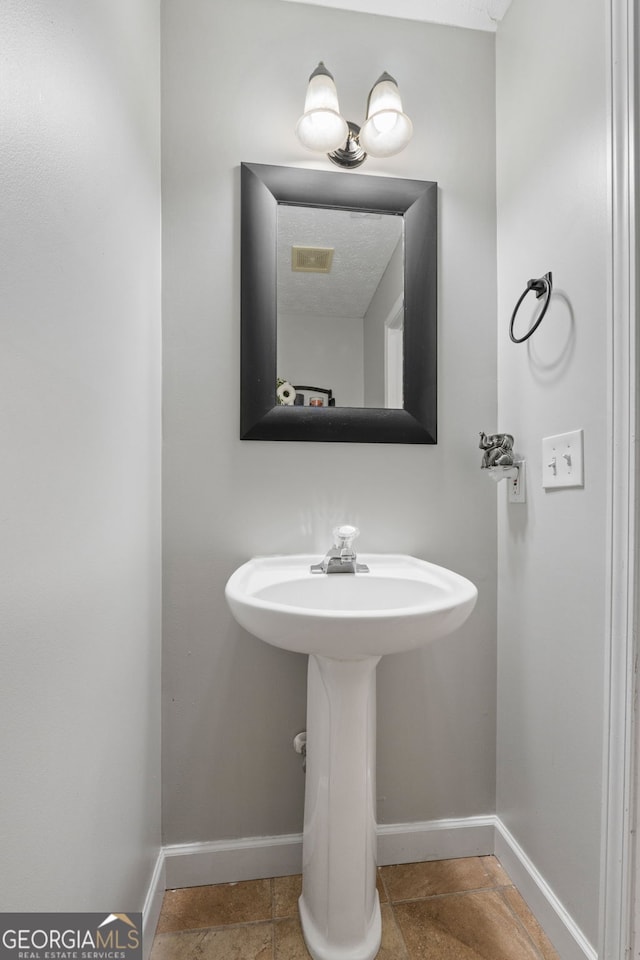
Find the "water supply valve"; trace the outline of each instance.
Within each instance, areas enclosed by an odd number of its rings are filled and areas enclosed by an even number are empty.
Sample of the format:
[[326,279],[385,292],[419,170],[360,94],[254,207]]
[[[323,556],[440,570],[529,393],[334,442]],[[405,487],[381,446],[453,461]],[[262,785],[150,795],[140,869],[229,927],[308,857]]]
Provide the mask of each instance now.
[[294,751],[302,756],[302,761],[303,771],[306,771],[306,761],[307,739],[307,734],[305,730],[296,735],[293,740]]

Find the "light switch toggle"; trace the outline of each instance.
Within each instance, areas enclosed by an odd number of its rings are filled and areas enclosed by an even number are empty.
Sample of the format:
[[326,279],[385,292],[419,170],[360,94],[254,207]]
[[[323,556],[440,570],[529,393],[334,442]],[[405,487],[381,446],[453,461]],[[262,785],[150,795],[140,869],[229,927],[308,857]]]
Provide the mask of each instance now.
[[561,487],[584,487],[583,448],[583,429],[542,439],[542,484],[544,488]]

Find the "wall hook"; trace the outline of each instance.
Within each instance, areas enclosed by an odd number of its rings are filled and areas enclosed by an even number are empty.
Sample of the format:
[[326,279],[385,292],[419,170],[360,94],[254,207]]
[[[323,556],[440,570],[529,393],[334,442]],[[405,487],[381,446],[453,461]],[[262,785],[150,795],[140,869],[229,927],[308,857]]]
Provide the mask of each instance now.
[[[549,272],[541,278],[528,280],[526,288],[518,300],[515,307],[510,321],[509,334],[511,341],[515,343],[522,343],[529,339],[538,327],[546,313],[548,308],[553,288],[552,279],[552,273]],[[547,294],[541,313],[530,329],[521,337],[517,338],[513,333],[515,319],[518,311],[523,301],[527,295],[532,289],[536,294],[536,298],[539,299]]]

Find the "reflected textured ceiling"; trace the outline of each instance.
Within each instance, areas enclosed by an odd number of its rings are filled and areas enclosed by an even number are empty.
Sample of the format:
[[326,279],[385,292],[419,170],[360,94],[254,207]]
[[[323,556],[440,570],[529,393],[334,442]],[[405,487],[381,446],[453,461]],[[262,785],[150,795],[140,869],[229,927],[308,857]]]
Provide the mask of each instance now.
[[512,0],[288,0],[288,2],[302,2],[354,11],[409,19],[495,32],[498,24],[505,14]]
[[[277,312],[320,317],[363,318],[395,248],[402,239],[403,220],[400,216],[368,214],[333,209],[290,206],[280,204],[278,208]],[[335,248],[330,274],[296,273],[291,270],[291,245]]]

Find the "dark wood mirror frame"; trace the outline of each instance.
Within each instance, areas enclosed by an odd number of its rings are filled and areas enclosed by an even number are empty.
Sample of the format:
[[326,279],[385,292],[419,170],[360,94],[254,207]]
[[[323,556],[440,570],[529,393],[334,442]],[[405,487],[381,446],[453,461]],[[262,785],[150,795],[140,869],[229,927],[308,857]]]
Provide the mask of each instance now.
[[[431,182],[327,172],[268,165],[242,163],[241,168],[241,438],[248,440],[396,443],[437,443],[437,183]],[[284,406],[276,404],[277,306],[276,288],[277,214],[278,203],[402,215],[404,219],[404,294],[405,308],[403,369],[404,409]]]

